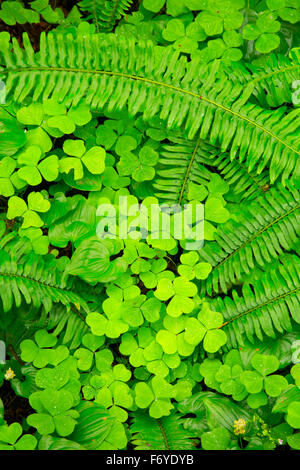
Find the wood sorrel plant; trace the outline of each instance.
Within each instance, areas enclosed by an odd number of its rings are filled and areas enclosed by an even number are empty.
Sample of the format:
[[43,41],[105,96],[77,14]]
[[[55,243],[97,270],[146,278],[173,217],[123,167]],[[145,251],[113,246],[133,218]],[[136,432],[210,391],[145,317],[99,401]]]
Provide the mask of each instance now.
[[[282,446],[300,450],[300,383],[299,346],[300,334],[299,187],[300,123],[297,85],[300,79],[300,0],[152,0],[12,1],[2,1],[0,13],[0,449],[82,450],[137,449],[265,450]],[[142,216],[158,206],[155,230],[150,230]],[[14,394],[22,401],[22,416],[16,415],[11,404]],[[185,209],[192,215],[188,221],[176,217]],[[178,208],[172,212],[160,208]]]

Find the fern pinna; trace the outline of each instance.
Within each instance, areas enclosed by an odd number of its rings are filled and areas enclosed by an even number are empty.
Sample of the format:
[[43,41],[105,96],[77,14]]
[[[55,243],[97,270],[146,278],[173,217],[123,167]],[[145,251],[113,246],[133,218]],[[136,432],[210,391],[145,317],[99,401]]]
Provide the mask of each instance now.
[[228,78],[232,77],[233,73],[235,78],[240,81],[246,86],[250,82],[254,84],[253,92],[253,96],[262,107],[276,107],[292,101],[292,97],[293,91],[292,84],[299,79],[299,48],[295,48],[290,51],[290,58],[283,55],[270,54],[263,68],[248,64],[237,64],[237,67],[233,67],[224,66],[222,72],[226,74]]
[[79,4],[80,9],[88,14],[87,19],[91,19],[96,24],[97,32],[110,31],[114,28],[116,21],[120,19],[126,12],[130,7],[134,0],[81,0]]
[[136,450],[157,450],[190,449],[191,447],[192,439],[191,441],[192,434],[183,427],[184,423],[180,415],[172,415],[169,417],[158,420],[153,420],[148,416],[140,413],[135,415],[131,428],[131,432],[133,433],[133,444]]
[[299,308],[300,297],[299,262],[299,257],[293,259],[289,260],[288,267],[280,263],[276,268],[262,275],[258,280],[243,286],[242,291],[242,296],[239,296],[235,290],[232,291],[232,296],[227,296],[223,298],[216,298],[215,305],[216,311],[222,311],[225,321],[221,328],[226,329],[228,336],[228,347],[234,347],[244,344],[245,338],[253,342],[254,337],[258,337],[263,342],[264,335],[275,338],[275,331],[282,333],[286,331],[292,331],[292,321],[300,323]]
[[78,305],[87,311],[88,309],[86,302],[75,292],[70,289],[65,282],[61,282],[61,273],[57,270],[55,261],[51,258],[48,259],[37,256],[33,251],[28,250],[28,246],[20,241],[15,242],[7,237],[7,240],[3,239],[1,243],[0,260],[0,280],[1,286],[0,295],[2,299],[3,309],[7,313],[15,302],[16,307],[20,307],[24,299],[27,304],[33,304],[36,308],[43,306],[47,313],[50,311],[54,302],[58,302],[68,307],[72,304]]
[[262,195],[249,205],[246,201],[239,207],[237,218],[229,221],[218,229],[215,242],[209,244],[200,251],[200,258],[212,264],[212,271],[206,282],[205,288],[210,295],[214,292],[222,291],[226,293],[229,287],[242,280],[243,275],[247,274],[256,266],[263,266],[275,259],[282,253],[291,249],[299,237],[299,218],[300,214],[299,193],[288,190],[279,186]]
[[187,141],[180,135],[171,135],[169,137],[170,142],[162,147],[156,173],[156,177],[153,183],[154,194],[162,201],[166,201],[180,204],[188,201],[188,188],[190,182],[199,185],[206,185],[209,183],[212,173],[209,167],[217,168],[222,176],[230,185],[234,193],[239,197],[248,199],[256,197],[263,192],[264,188],[269,182],[268,170],[264,170],[262,173],[258,174],[253,170],[249,171],[245,163],[238,160],[231,160],[228,153],[219,153],[218,149],[200,138],[195,140]]

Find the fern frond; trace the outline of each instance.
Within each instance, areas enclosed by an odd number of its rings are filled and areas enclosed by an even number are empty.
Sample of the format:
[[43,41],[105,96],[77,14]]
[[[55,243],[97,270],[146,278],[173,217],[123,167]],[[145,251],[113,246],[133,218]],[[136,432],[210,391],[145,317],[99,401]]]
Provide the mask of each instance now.
[[261,276],[261,278],[250,284],[243,284],[241,298],[234,289],[232,292],[232,297],[227,296],[223,299],[219,296],[213,303],[213,308],[217,311],[222,313],[225,321],[221,328],[225,330],[228,338],[226,346],[229,348],[243,345],[246,337],[252,344],[255,336],[263,342],[264,335],[274,338],[276,337],[276,332],[282,333],[288,331],[292,331],[292,318],[296,323],[300,323],[300,259],[295,255],[293,261],[289,263],[288,266],[280,265],[273,270]]
[[78,5],[81,10],[88,13],[87,20],[91,19],[96,23],[97,32],[108,32],[112,31],[115,25],[116,21],[120,19],[130,7],[134,0],[82,0]]
[[229,80],[236,80],[248,87],[251,83],[253,86],[253,95],[261,107],[277,107],[287,102],[290,104],[293,91],[292,88],[292,83],[300,79],[300,48],[290,50],[290,58],[280,54],[271,54],[267,59],[263,69],[254,65],[240,62],[229,66],[223,65],[223,71]]
[[[234,194],[240,196],[240,200],[247,199],[251,199],[260,195],[263,191],[269,187],[269,176],[267,171],[263,171],[261,174],[257,174],[253,171],[248,170],[243,162],[236,160],[231,161],[227,153],[220,153],[210,164],[216,167],[224,179],[231,187]],[[212,154],[208,154],[208,155],[211,160]]]
[[132,443],[135,447],[135,450],[184,450],[193,449],[193,442],[191,439],[191,433],[183,428],[183,420],[180,414],[171,414],[170,416],[157,419],[151,418],[148,413],[139,412],[135,412],[133,418],[133,423],[130,428],[130,429],[133,434]]
[[[297,175],[299,170],[300,140],[299,134],[300,118],[298,108],[288,113],[284,107],[277,110],[267,110],[247,102],[253,88],[253,84],[246,88],[240,84],[222,80],[215,81],[214,70],[207,77],[207,67],[200,66],[197,60],[188,63],[186,58],[176,51],[155,48],[151,42],[135,44],[134,40],[117,39],[108,35],[81,36],[75,39],[72,35],[51,34],[41,36],[40,51],[35,54],[26,34],[24,38],[24,50],[13,38],[13,50],[3,50],[1,62],[4,66],[0,72],[0,77],[6,81],[7,99],[12,95],[15,102],[21,102],[30,95],[35,101],[52,97],[60,102],[64,100],[67,104],[83,102],[89,103],[92,109],[118,110],[127,107],[131,116],[141,112],[146,120],[158,114],[170,129],[184,126],[187,137],[191,140],[197,134],[202,139],[220,148],[222,152],[230,151],[230,158],[245,161],[248,169],[260,173],[270,164],[270,178],[273,183],[281,174],[283,183],[291,176]],[[206,78],[204,83],[200,80],[204,75]]]
[[16,307],[20,307],[23,299],[28,304],[32,303],[34,307],[39,308],[43,306],[46,312],[49,312],[54,302],[59,302],[68,307],[72,304],[79,304],[84,310],[89,311],[86,302],[76,293],[71,290],[70,286],[66,285],[60,280],[61,276],[61,272],[57,270],[55,260],[52,256],[48,257],[45,256],[41,257],[32,252],[26,253],[19,256],[4,249],[0,250],[0,298],[2,301],[2,307],[4,312],[8,312],[15,302]]
[[205,166],[215,167],[224,179],[230,185],[234,195],[240,196],[241,200],[255,197],[261,194],[264,188],[269,182],[269,176],[267,170],[258,175],[253,171],[249,172],[245,164],[237,160],[231,161],[228,153],[220,153],[217,149],[201,139],[190,141],[185,140],[179,137],[168,136],[171,143],[162,145],[159,161],[156,170],[156,177],[153,183],[154,193],[156,197],[166,202],[179,204],[186,202],[188,190],[189,182],[201,185],[207,185],[213,173]]
[[170,144],[164,144],[160,152],[159,162],[156,168],[156,177],[153,184],[154,194],[157,198],[169,203],[175,203],[180,204],[186,201],[189,181],[199,185],[208,183],[212,173],[202,164],[207,161],[207,153],[211,152],[215,156],[218,151],[214,148],[200,139],[196,141],[189,141],[179,138],[171,138],[174,145]]
[[249,204],[246,200],[239,208],[236,220],[231,219],[223,225],[219,226],[215,235],[216,242],[207,243],[199,252],[201,259],[210,263],[213,267],[211,274],[203,284],[205,290],[210,294],[221,291],[226,293],[229,285],[241,282],[243,274],[248,274],[257,264],[263,266],[275,259],[285,250],[289,250],[296,241],[300,231],[299,217],[300,213],[300,196],[298,192],[291,192],[281,186],[272,189]]

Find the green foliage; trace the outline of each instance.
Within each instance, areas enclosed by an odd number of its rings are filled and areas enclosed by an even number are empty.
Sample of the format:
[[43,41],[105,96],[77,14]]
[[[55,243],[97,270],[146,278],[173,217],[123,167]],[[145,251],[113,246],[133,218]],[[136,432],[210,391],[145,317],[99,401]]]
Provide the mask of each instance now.
[[[248,153],[246,163],[250,171],[260,161],[256,172],[263,170],[271,159],[270,175],[272,183],[281,173],[284,182],[290,174],[295,174],[297,156],[300,152],[293,140],[295,110],[283,116],[284,108],[275,113],[245,104],[253,86],[249,86],[245,89],[227,81],[226,86],[221,78],[217,85],[213,81],[213,75],[209,75],[203,86],[195,93],[188,90],[187,85],[195,80],[199,82],[199,76],[205,74],[205,70],[196,61],[194,67],[186,62],[183,57],[177,61],[177,53],[170,50],[162,62],[161,52],[152,50],[151,44],[137,46],[137,54],[133,58],[141,75],[131,75],[128,63],[124,63],[125,49],[134,47],[133,41],[118,41],[114,38],[101,40],[96,34],[90,38],[88,47],[98,66],[92,67],[92,56],[89,62],[93,71],[93,88],[89,84],[87,71],[81,68],[79,62],[72,67],[66,61],[59,63],[54,58],[59,45],[64,48],[64,57],[69,57],[74,47],[76,48],[75,61],[86,56],[85,43],[81,35],[74,41],[73,36],[66,36],[64,40],[62,35],[49,33],[49,36],[41,35],[41,53],[37,56],[34,52],[28,38],[24,36],[25,53],[14,40],[14,52],[3,50],[3,62],[7,68],[2,71],[0,76],[7,77],[7,92],[9,97],[11,90],[11,84],[16,81],[24,80],[27,75],[31,76],[34,68],[37,72],[29,87],[23,90],[22,81],[13,96],[16,101],[23,101],[29,94],[37,80],[42,85],[35,88],[34,100],[51,97],[61,101],[68,95],[68,102],[76,105],[81,102],[89,103],[93,108],[100,109],[106,105],[109,110],[121,109],[127,104],[130,115],[142,110],[144,118],[149,119],[159,112],[162,119],[167,120],[167,126],[172,128],[184,125],[189,138],[193,138],[198,131],[201,138],[206,139],[213,144],[218,143],[222,151],[230,150],[231,157],[238,156],[242,162]],[[79,70],[77,88],[72,87],[68,77],[74,68]],[[104,66],[101,51],[111,49],[111,57],[118,57]],[[168,81],[167,76],[180,74],[182,86]],[[222,128],[230,126],[226,135],[218,132],[221,120]],[[176,108],[183,98],[182,113],[176,113]],[[45,58],[54,55],[50,64],[45,64]],[[46,82],[53,76],[50,87],[46,88]],[[153,92],[156,96],[154,107],[151,98]],[[158,62],[161,66],[155,70],[155,81],[152,76]],[[60,87],[55,87],[61,77],[63,81]],[[112,90],[116,87],[119,91],[112,97]],[[198,116],[203,118],[191,121],[191,116]],[[146,63],[152,64],[152,70],[146,69]],[[109,85],[109,79],[114,81],[113,87]],[[122,100],[115,100],[120,93]],[[252,133],[255,137],[250,140]],[[272,129],[276,128],[276,134]],[[91,92],[87,93],[89,87]]]
[[21,24],[28,23],[39,23],[39,14],[34,11],[27,9],[23,7],[22,3],[17,2],[13,1],[4,1],[1,6],[0,15],[0,19],[5,23],[9,25],[14,25],[17,23]]
[[179,414],[172,414],[159,420],[152,419],[146,414],[140,412],[135,414],[130,429],[133,435],[133,444],[136,450],[179,450],[190,449],[192,444],[191,439],[191,435],[183,426],[183,420]]
[[96,25],[97,32],[107,32],[111,31],[114,27],[116,22],[121,18],[130,7],[133,1],[134,0],[81,0],[79,3],[79,7],[82,11],[87,13],[86,19],[91,19]]
[[219,227],[215,234],[216,242],[209,244],[200,251],[200,257],[212,265],[212,270],[206,282],[206,289],[209,293],[222,291],[226,293],[229,286],[240,281],[243,275],[247,274],[257,265],[262,267],[276,258],[286,250],[290,250],[297,239],[299,227],[297,221],[299,214],[299,192],[288,192],[285,188],[278,187],[259,197],[249,206],[246,202],[239,207],[238,216]]
[[[22,131],[15,120],[7,113],[1,109],[1,139],[0,154],[2,158],[1,163],[1,183],[6,185],[10,183],[5,183],[2,179],[10,176],[14,168],[11,170],[10,166],[7,162],[12,161],[8,158],[12,155],[20,148],[24,145],[26,141],[24,131]],[[5,192],[10,192],[8,187]],[[10,194],[5,195],[9,196]]]
[[[243,344],[245,336],[251,343],[256,335],[262,341],[264,335],[275,338],[275,331],[281,333],[292,330],[292,320],[299,324],[299,259],[296,257],[291,259],[290,264],[288,269],[281,264],[275,269],[262,275],[260,279],[250,284],[244,284],[242,290],[242,297],[239,297],[235,290],[232,291],[232,297],[227,296],[222,300],[219,296],[215,302],[216,308],[223,314],[225,321],[223,325],[232,345]],[[271,304],[272,308],[268,308]]]
[[[70,2],[41,0],[25,1],[2,1],[0,9],[0,265],[0,340],[6,344],[6,362],[0,361],[0,389],[5,393],[0,405],[0,450],[243,450],[300,449],[300,429],[299,166],[300,0],[141,0],[82,0],[70,10]],[[26,408],[17,413],[10,409],[18,399],[6,400],[6,393],[18,395]],[[178,218],[184,208],[191,216],[189,222]]]
[[53,256],[45,257],[40,257],[31,251],[23,252],[22,248],[13,252],[13,245],[9,250],[4,247],[1,251],[1,272],[0,276],[1,288],[1,296],[3,308],[3,312],[7,312],[11,309],[14,301],[16,307],[20,307],[23,298],[28,305],[32,302],[37,309],[42,305],[46,311],[50,311],[54,302],[60,302],[65,305],[78,304],[87,309],[84,302],[79,295],[71,291],[67,284],[61,280],[63,274],[56,267],[55,259]]
[[2,425],[0,428],[0,450],[34,450],[36,446],[37,442],[36,438],[34,436],[27,434],[22,435],[22,428],[20,424],[16,422],[9,425]]
[[7,1],[2,2],[0,12],[0,19],[5,23],[10,26],[18,24],[33,23],[39,23],[42,17],[47,22],[57,24],[64,20],[64,15],[61,8],[52,8],[50,4],[49,0],[31,0],[29,6],[31,8],[25,8],[22,1],[7,0]]

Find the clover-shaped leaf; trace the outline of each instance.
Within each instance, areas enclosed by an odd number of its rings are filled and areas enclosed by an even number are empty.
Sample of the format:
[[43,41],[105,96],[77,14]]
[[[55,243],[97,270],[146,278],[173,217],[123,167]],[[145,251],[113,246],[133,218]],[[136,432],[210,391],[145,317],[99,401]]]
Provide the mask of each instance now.
[[26,434],[21,437],[22,433],[22,426],[18,423],[13,423],[9,425],[4,425],[0,426],[0,450],[34,450],[37,444],[36,438],[32,435]]
[[[77,365],[80,370],[85,371],[89,370],[93,363],[94,358],[94,354],[97,349],[104,344],[104,337],[102,336],[99,337],[92,334],[85,334],[82,339],[82,343],[86,348],[79,348],[74,352],[74,356],[78,359]],[[99,362],[99,355],[98,360]]]
[[[145,365],[149,371],[149,366],[152,370],[151,362],[154,363],[155,361],[161,360],[163,356],[163,351],[161,346],[155,341],[154,336],[152,332],[149,328],[143,327],[138,330],[137,337],[135,337],[130,333],[126,333],[122,336],[122,340],[120,346],[120,351],[121,353],[129,356],[129,363],[135,367],[139,367]],[[157,370],[153,373],[157,373],[158,369]],[[156,366],[158,365],[157,361]]]
[[146,288],[151,289],[157,286],[158,281],[162,278],[166,278],[172,280],[176,277],[172,271],[166,271],[167,263],[165,259],[156,259],[152,261],[150,271],[142,272],[139,276]]
[[228,395],[232,395],[235,400],[239,401],[243,399],[247,396],[248,392],[246,391],[245,387],[240,380],[240,376],[243,370],[241,366],[238,364],[233,365],[232,367],[227,364],[225,364],[220,367],[215,376],[216,380],[220,383],[220,390],[224,393]]
[[154,179],[155,174],[155,169],[153,168],[156,164],[158,160],[158,153],[153,149],[149,146],[143,146],[139,153],[139,158],[137,163],[137,167],[135,169],[132,174],[133,179],[138,182],[146,181]]
[[256,370],[263,376],[266,376],[273,373],[274,372],[279,368],[279,362],[277,358],[275,356],[259,354],[255,354],[251,360],[251,364],[254,368]]
[[0,165],[0,194],[6,197],[9,197],[13,195],[15,191],[12,178],[11,178],[16,167],[16,163],[14,159],[10,157],[5,157],[1,160]]
[[196,345],[200,343],[204,337],[207,331],[206,327],[200,322],[195,318],[188,318],[185,325],[185,333],[184,337],[185,339],[189,344]]
[[137,383],[135,387],[135,402],[139,408],[149,408],[149,413],[151,417],[158,419],[164,416],[168,416],[173,406],[170,400],[170,398],[174,397],[176,393],[173,386],[169,384],[166,380],[161,377],[154,377],[149,384],[143,383]]
[[[129,387],[126,383],[131,377],[131,372],[122,364],[118,364],[111,369],[104,372],[99,376],[94,376],[90,381],[91,386],[99,389],[95,393],[95,402],[100,404],[110,410],[111,414],[115,416],[121,423],[127,420],[128,416],[127,412],[123,408],[127,409],[131,408],[133,401],[132,393]],[[93,394],[91,394],[92,398]]]
[[275,356],[256,353],[251,360],[251,365],[256,370],[250,370],[244,371],[241,375],[241,380],[244,384],[248,392],[252,394],[257,394],[265,390],[268,396],[274,397],[279,396],[282,391],[287,387],[288,383],[284,376],[278,375],[270,375],[279,368],[279,361]]
[[112,352],[108,349],[103,349],[95,353],[96,368],[101,372],[104,372],[110,370],[112,362],[113,362],[114,358]]
[[190,23],[186,28],[183,21],[177,18],[169,21],[166,28],[162,34],[164,39],[170,42],[173,42],[173,47],[186,53],[191,53],[198,48],[198,41],[204,41],[206,37],[204,30],[200,23],[194,22]]
[[177,339],[175,334],[167,330],[160,330],[157,334],[156,339],[158,343],[162,346],[165,353],[169,354],[173,354],[177,352]]
[[0,19],[4,21],[7,25],[14,25],[17,23],[23,24],[27,23],[38,23],[40,19],[39,14],[31,9],[24,8],[23,4],[16,2],[8,1],[2,3],[0,14]]
[[47,236],[43,236],[43,231],[39,228],[29,227],[25,229],[21,228],[20,228],[18,232],[19,236],[23,238],[24,237],[25,237],[30,240],[33,251],[38,254],[43,255],[47,254],[48,253],[49,245],[49,240]]
[[78,368],[81,370],[85,371],[89,370],[92,365],[93,361],[93,356],[92,352],[84,348],[80,348],[75,351],[74,355],[78,360]]
[[205,204],[204,215],[206,220],[217,223],[224,223],[228,220],[230,215],[228,211],[224,206],[224,201],[219,197],[213,197],[213,196],[208,198]]
[[[179,356],[190,356],[194,351],[195,347],[202,339],[206,330],[202,331],[200,323],[196,319],[179,316],[174,318],[173,316],[166,315],[163,321],[164,329],[159,330],[156,336],[156,340],[161,346],[163,350],[166,354],[171,355],[175,358]],[[163,360],[168,364],[168,362],[164,356]],[[194,320],[197,325],[195,328]]]
[[258,393],[263,389],[263,377],[258,373],[254,371],[244,371],[242,374],[241,379],[249,393],[257,394]]
[[105,156],[106,154],[104,149],[100,147],[93,147],[87,151],[83,140],[66,140],[63,145],[63,150],[69,157],[62,158],[59,163],[60,163],[60,170],[68,174],[73,168],[74,172],[74,179],[77,180],[82,179],[84,175],[83,168],[83,163],[88,171],[93,174],[99,174],[103,173],[105,166]]
[[201,364],[199,369],[201,374],[204,378],[204,381],[206,385],[212,388],[218,389],[218,382],[216,379],[216,375],[222,365],[221,361],[217,359],[212,359],[206,358]]
[[64,134],[72,134],[75,130],[77,126],[82,126],[88,123],[92,118],[89,106],[82,104],[75,106],[73,105],[69,110],[64,103],[59,103],[53,99],[48,100],[44,101],[43,106],[44,111],[47,116],[47,121],[45,127],[48,132],[56,137],[62,136]]
[[17,196],[12,196],[9,200],[8,204],[7,219],[13,219],[16,217],[23,217],[23,221],[22,228],[35,227],[40,227],[44,225],[43,221],[36,211],[41,212],[47,212],[50,208],[50,204],[49,200],[45,198],[41,193],[33,192],[28,195],[27,202],[28,200],[28,206],[23,199]]
[[224,331],[220,329],[223,323],[223,316],[217,312],[211,311],[208,304],[204,303],[201,310],[198,315],[198,320],[203,326],[206,330],[206,333],[204,337],[203,344],[204,349],[208,352],[213,353],[220,349],[227,341],[227,337]]
[[[41,369],[36,373],[35,381],[38,387],[46,389],[47,388],[51,388],[57,390],[61,389],[65,385],[68,383],[70,376],[69,372],[64,368],[59,367],[51,368],[45,368]],[[66,357],[65,353],[62,359]]]
[[188,253],[181,255],[180,260],[182,264],[178,266],[178,271],[181,276],[185,277],[189,280],[196,278],[200,280],[206,279],[209,275],[212,269],[212,267],[209,263],[205,262],[201,262],[197,263],[199,257],[198,252],[192,251]]
[[255,40],[255,46],[258,51],[265,54],[270,52],[278,47],[280,43],[280,37],[276,34],[280,29],[280,22],[276,21],[278,15],[272,11],[265,11],[259,15],[256,24],[247,24],[244,28],[242,33],[244,38],[248,40]]
[[57,339],[55,335],[51,334],[44,330],[39,330],[34,334],[35,343],[32,339],[27,339],[21,342],[20,346],[21,350],[21,358],[26,362],[32,362],[35,367],[42,368],[48,364],[53,362],[56,357],[55,351],[51,348],[56,345]]
[[248,396],[247,400],[247,404],[253,409],[257,409],[267,404],[268,403],[268,399],[266,394],[264,392],[261,392],[257,393],[252,393]]
[[52,433],[56,430],[57,434],[64,437],[72,433],[76,424],[76,419],[80,414],[76,411],[71,409],[73,405],[74,401],[72,394],[66,390],[57,390],[48,388],[40,392],[36,392],[31,395],[29,400],[32,407],[38,411],[36,414],[32,414],[28,416],[27,421],[30,426],[36,427],[39,433],[43,435]]
[[300,429],[300,402],[296,401],[294,401],[288,405],[287,411],[287,415],[286,419],[289,425],[293,427],[293,428]]
[[290,370],[292,376],[295,380],[296,385],[300,388],[300,364],[296,364],[291,368],[291,372]]
[[44,117],[44,113],[43,106],[41,103],[31,103],[30,105],[26,107],[22,107],[17,111],[16,116],[19,122],[25,125],[32,126],[37,126],[41,125]]
[[91,328],[92,333],[97,336],[101,336],[105,335],[111,338],[118,338],[122,333],[126,332],[129,328],[128,324],[121,320],[121,311],[113,313],[114,312],[109,312],[108,315],[109,318],[96,312],[91,313],[87,316],[86,321]]
[[225,30],[229,31],[240,28],[243,22],[244,17],[243,16],[239,9],[242,8],[242,4],[231,2],[225,2],[222,0],[215,0],[210,2],[208,1],[204,2],[202,7],[203,11],[197,15],[196,21],[200,23],[205,32],[209,36],[213,36],[221,34]]
[[194,303],[191,297],[194,297],[197,293],[197,286],[183,277],[178,277],[172,281],[169,279],[163,278],[159,280],[155,294],[158,299],[166,301],[172,297],[171,301],[168,304],[167,309],[167,313],[172,316],[177,317],[184,313],[190,313],[194,307]]

